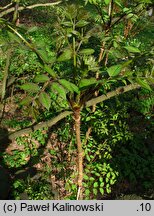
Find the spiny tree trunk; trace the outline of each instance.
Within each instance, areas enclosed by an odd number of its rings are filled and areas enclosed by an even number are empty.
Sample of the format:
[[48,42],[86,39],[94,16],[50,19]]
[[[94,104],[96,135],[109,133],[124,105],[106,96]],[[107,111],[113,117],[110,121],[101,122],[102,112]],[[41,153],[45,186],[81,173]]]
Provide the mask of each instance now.
[[82,189],[83,175],[83,152],[81,139],[80,132],[80,118],[81,120],[80,112],[80,108],[79,108],[75,110],[74,109],[74,114],[75,128],[76,138],[78,154],[78,159],[77,157],[78,165],[77,163],[78,171],[78,176],[77,183],[78,187],[77,200],[80,199],[80,200],[83,199]]

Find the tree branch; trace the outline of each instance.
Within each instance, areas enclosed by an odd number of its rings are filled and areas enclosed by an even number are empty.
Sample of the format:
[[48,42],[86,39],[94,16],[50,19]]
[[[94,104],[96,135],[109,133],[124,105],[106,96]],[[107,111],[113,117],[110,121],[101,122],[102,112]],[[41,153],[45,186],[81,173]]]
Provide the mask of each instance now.
[[140,85],[136,84],[131,84],[126,86],[120,87],[112,91],[107,93],[106,95],[102,95],[97,97],[90,100],[85,103],[85,107],[89,107],[97,104],[106,100],[110,99],[112,97],[117,96],[121,94],[129,91],[132,90],[139,88],[140,88]]
[[12,140],[19,136],[23,135],[24,134],[28,134],[36,130],[41,129],[45,127],[51,127],[64,118],[69,115],[72,114],[72,111],[65,111],[61,113],[57,116],[53,118],[52,119],[45,122],[39,123],[33,126],[27,127],[29,128],[22,129],[12,133],[7,137],[11,140]]
[[[64,111],[57,116],[53,118],[52,119],[45,122],[39,123],[33,126],[33,125],[27,128],[23,129],[20,130],[12,133],[8,136],[9,140],[12,140],[19,136],[23,135],[24,134],[29,134],[29,133],[39,129],[41,129],[45,127],[51,127],[57,123],[64,118],[73,113],[72,111]],[[110,99],[110,98],[135,89],[140,88],[140,85],[136,84],[131,84],[129,85],[117,88],[116,90],[109,92],[105,95],[102,95],[97,97],[90,100],[85,103],[85,107],[89,107],[101,102],[105,101],[106,100]]]
[[5,10],[10,7],[13,3],[12,2],[7,5],[3,7],[0,7],[0,10]]
[[[21,11],[27,9],[32,9],[38,7],[44,7],[56,5],[62,2],[63,1],[57,1],[59,2],[55,2],[43,4],[39,3],[41,4],[37,4],[26,6],[20,6],[18,9],[18,11]],[[14,11],[16,9],[13,7],[10,8],[4,11],[0,12],[0,18]]]

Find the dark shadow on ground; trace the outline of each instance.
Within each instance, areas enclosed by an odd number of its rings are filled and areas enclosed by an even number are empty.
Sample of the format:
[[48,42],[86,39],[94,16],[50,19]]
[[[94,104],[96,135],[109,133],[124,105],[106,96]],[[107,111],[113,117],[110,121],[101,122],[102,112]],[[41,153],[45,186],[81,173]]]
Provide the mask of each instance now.
[[8,146],[9,145],[11,141],[8,138],[8,130],[5,128],[0,128],[0,197],[1,201],[3,199],[7,199],[10,189],[10,179],[11,181],[10,177],[9,172],[6,165],[2,163],[2,154]]

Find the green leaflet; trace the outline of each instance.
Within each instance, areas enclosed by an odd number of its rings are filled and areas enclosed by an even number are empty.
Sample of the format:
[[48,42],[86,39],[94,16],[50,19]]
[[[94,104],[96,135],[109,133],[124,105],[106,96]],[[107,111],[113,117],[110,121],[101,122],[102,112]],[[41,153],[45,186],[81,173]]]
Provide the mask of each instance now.
[[80,52],[80,54],[90,55],[94,53],[95,50],[93,49],[82,49]]
[[108,68],[107,71],[109,75],[109,76],[113,77],[111,76],[116,76],[120,73],[122,69],[126,67],[132,63],[132,60],[128,60],[130,61],[127,61],[122,64],[120,64],[114,65]]
[[66,21],[67,22],[62,22],[61,24],[67,27],[72,27],[73,23],[72,25],[72,22]]
[[70,60],[72,56],[72,51],[69,49],[65,49],[67,50],[63,50],[65,51],[59,56],[57,60],[58,62]]
[[80,32],[76,31],[77,30],[72,30],[71,33],[77,36],[80,36]]
[[39,101],[42,105],[43,106],[48,110],[50,109],[51,103],[51,99],[49,95],[45,92],[41,92],[39,96]]
[[104,195],[104,189],[103,188],[99,188],[100,193],[103,195]]
[[89,24],[90,23],[85,20],[80,20],[76,23],[76,27],[83,27]]
[[108,68],[107,71],[110,77],[111,76],[117,76],[121,71],[123,67],[123,65],[119,64],[117,65],[115,65]]
[[132,60],[131,60],[124,62],[122,65],[123,68],[128,66],[128,65],[132,63]]
[[89,180],[89,175],[88,177],[85,173],[83,177],[85,180]]
[[33,83],[28,83],[21,85],[20,88],[28,92],[30,92],[34,93],[39,91],[40,89],[38,85]]
[[103,188],[105,184],[106,183],[102,182],[100,183],[100,187],[102,187]]
[[59,80],[59,82],[63,87],[67,89],[71,92],[73,93],[74,92],[79,93],[79,89],[78,88],[75,84],[68,81],[64,79],[60,79],[62,80]]
[[134,53],[140,53],[140,50],[138,48],[131,46],[125,46],[124,48],[128,51]]
[[91,191],[88,189],[85,190],[85,195],[88,196],[89,196]]
[[83,79],[80,81],[79,88],[81,88],[89,86],[97,83],[98,81],[94,78],[90,78],[88,79]]
[[46,63],[50,62],[49,61],[49,57],[46,51],[47,50],[42,49],[38,49],[40,50],[36,50],[38,51],[34,53],[37,53],[38,56],[41,57],[42,60]]
[[123,8],[123,12],[127,14],[131,12],[132,11],[131,8],[125,7]]
[[126,19],[129,19],[133,17],[135,15],[133,13],[129,13],[126,17]]
[[110,183],[112,186],[115,182],[115,180],[111,179],[110,178]]
[[43,83],[49,80],[49,77],[46,75],[42,74],[40,75],[36,75],[34,79],[34,82],[39,83]]
[[94,195],[97,195],[98,191],[96,188],[93,188],[93,191]]
[[120,0],[115,0],[115,4],[116,4],[120,7],[122,7],[122,1]]
[[56,91],[59,95],[61,97],[64,99],[66,99],[66,92],[64,88],[63,89],[63,85],[62,87],[59,83],[56,82],[53,82],[51,86],[51,90]]
[[33,98],[29,96],[27,96],[27,97],[23,99],[20,103],[20,105],[26,105],[26,106],[30,104],[32,102]]
[[136,80],[137,83],[142,87],[150,91],[152,91],[151,87],[149,85],[146,81],[147,80],[140,79],[142,78],[137,77]]
[[111,189],[110,188],[106,188],[106,191],[108,194],[111,193]]
[[98,182],[94,182],[93,187],[96,188],[98,187]]
[[110,178],[110,173],[107,173],[106,177],[109,178]]
[[49,74],[54,78],[58,77],[56,76],[58,75],[54,72],[55,71],[48,66],[49,65],[44,65],[44,68],[48,74]]

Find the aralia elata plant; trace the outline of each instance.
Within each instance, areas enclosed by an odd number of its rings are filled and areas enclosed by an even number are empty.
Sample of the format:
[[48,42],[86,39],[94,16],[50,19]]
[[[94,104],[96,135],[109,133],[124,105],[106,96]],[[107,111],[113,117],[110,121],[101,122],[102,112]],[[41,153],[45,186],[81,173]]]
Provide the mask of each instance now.
[[[138,15],[144,8],[144,3],[127,5],[120,0],[114,1],[108,0],[104,1],[96,0],[94,1],[90,0],[85,2],[95,10],[96,17],[92,17],[90,10],[84,9],[84,6],[79,6],[74,4],[67,6],[58,7],[56,15],[57,18],[54,27],[55,31],[52,37],[55,41],[55,47],[54,54],[50,59],[46,56],[32,44],[28,41],[24,35],[20,32],[20,28],[14,28],[14,26],[4,21],[5,27],[16,36],[37,55],[45,74],[39,74],[34,77],[33,82],[25,83],[19,87],[28,94],[20,104],[25,105],[30,107],[30,112],[35,116],[39,107],[43,107],[50,111],[52,100],[57,100],[62,111],[59,115],[50,121],[40,124],[34,126],[34,130],[46,126],[50,127],[68,115],[73,114],[76,138],[78,163],[77,161],[78,174],[77,185],[78,186],[77,199],[83,199],[83,174],[84,176],[83,165],[84,153],[82,147],[82,142],[80,133],[81,113],[83,108],[95,105],[114,96],[139,87],[140,85],[147,89],[151,90],[150,85],[147,83],[153,81],[152,73],[146,78],[140,73],[136,72],[133,64],[136,58],[142,55],[141,51],[136,47],[126,44],[125,37],[119,34],[118,30],[122,20],[129,20],[134,24],[139,19]],[[13,133],[9,137],[10,139],[20,135],[24,132],[30,132],[31,128]],[[63,72],[59,69],[56,73],[55,67],[59,64],[63,65]],[[97,39],[98,43],[97,48],[93,47],[93,40]],[[103,95],[98,94],[100,89]],[[51,98],[54,93],[55,99]],[[125,29],[123,25],[121,32]],[[114,87],[115,83],[118,87]]]

